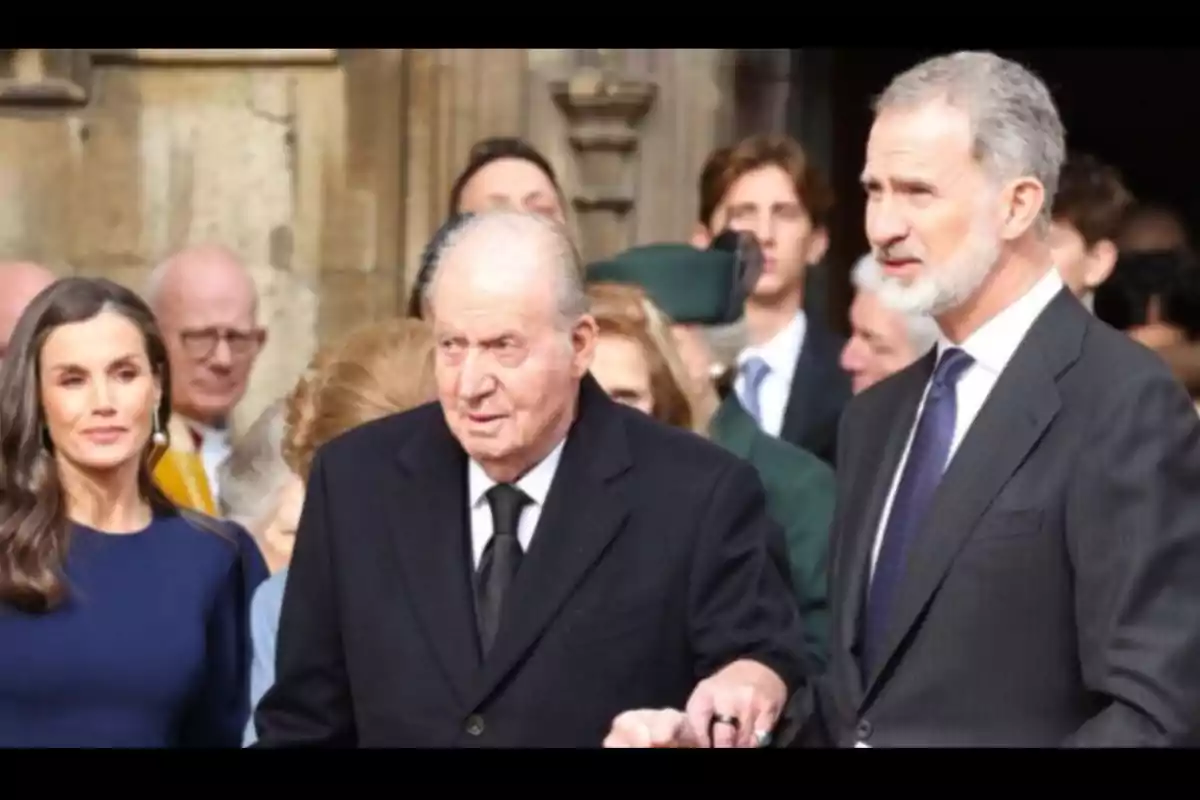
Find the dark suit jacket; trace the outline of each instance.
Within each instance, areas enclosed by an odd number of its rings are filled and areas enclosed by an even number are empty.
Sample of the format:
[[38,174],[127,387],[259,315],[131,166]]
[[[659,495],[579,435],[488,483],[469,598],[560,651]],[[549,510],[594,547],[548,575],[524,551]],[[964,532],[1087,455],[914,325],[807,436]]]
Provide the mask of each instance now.
[[1192,741],[1200,721],[1200,424],[1187,394],[1155,355],[1096,320],[1065,289],[1040,316],[1000,377],[951,462],[934,498],[928,524],[911,546],[907,574],[899,586],[885,662],[873,674],[859,674],[859,629],[870,553],[885,498],[937,352],[854,398],[842,424],[831,562],[831,665],[814,692],[800,691],[789,708],[792,730],[780,732],[796,745],[947,746],[1116,746],[1178,745]]
[[764,433],[734,395],[727,394],[708,428],[711,438],[755,467],[765,488],[769,513],[784,529],[793,588],[800,612],[811,664],[819,668],[826,662],[828,623],[828,568],[829,534],[834,509],[835,481],[832,469],[811,453]]
[[817,320],[810,319],[797,363],[780,433],[780,438],[815,455],[832,465],[836,457],[838,422],[841,414],[851,395],[850,378],[840,367],[840,356],[845,340]]
[[615,715],[632,708],[683,706],[697,682],[738,657],[759,659],[796,687],[804,673],[803,634],[784,566],[768,557],[768,545],[783,552],[782,531],[768,519],[762,486],[750,465],[692,433],[663,426],[642,413],[614,404],[588,375],[581,390],[578,417],[570,432],[538,526],[508,599],[494,648],[481,664],[473,609],[466,490],[466,456],[447,428],[439,405],[429,405],[355,429],[323,448],[315,460],[282,608],[275,685],[263,698],[256,715],[260,746],[452,747],[457,746],[600,747]]

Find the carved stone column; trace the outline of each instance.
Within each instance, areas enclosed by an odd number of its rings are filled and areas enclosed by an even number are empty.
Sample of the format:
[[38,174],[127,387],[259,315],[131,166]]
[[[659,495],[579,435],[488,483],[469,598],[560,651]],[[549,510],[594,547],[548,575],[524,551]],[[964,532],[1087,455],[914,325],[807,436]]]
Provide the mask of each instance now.
[[75,49],[0,49],[0,108],[6,110],[10,107],[62,107],[83,105],[89,100],[91,56],[87,50]]
[[652,107],[657,95],[657,85],[650,81],[621,78],[598,68],[584,68],[569,80],[554,81],[550,87],[554,101],[569,122],[569,139],[576,158],[578,190],[572,198],[579,224],[581,253],[586,262],[606,257],[628,248],[632,240],[632,211],[636,201],[636,157],[640,134],[638,126]]

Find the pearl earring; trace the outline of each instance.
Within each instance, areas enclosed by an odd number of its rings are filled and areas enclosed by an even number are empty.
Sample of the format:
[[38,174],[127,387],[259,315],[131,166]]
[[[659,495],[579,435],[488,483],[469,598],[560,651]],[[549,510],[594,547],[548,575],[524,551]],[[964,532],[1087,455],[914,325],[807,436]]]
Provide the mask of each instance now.
[[165,447],[168,443],[168,437],[161,427],[159,413],[157,407],[152,413],[152,427],[153,431],[151,439],[152,443],[157,447]]

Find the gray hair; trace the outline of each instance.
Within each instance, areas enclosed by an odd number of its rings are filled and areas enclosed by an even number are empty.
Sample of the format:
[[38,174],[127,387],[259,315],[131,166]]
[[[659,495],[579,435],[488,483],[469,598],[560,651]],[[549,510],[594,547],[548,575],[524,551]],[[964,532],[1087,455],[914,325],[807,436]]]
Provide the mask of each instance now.
[[714,361],[724,369],[737,363],[738,355],[750,345],[749,329],[743,316],[734,322],[722,325],[708,325],[700,328],[705,341],[713,355]]
[[281,400],[268,407],[234,444],[229,455],[218,468],[218,503],[220,515],[248,528],[262,521],[274,510],[291,472],[283,457],[282,448],[285,431],[285,402]]
[[[433,258],[431,273],[424,287],[424,301],[430,303],[446,255],[465,240],[475,234],[487,233],[527,243],[550,260],[558,279],[556,303],[561,322],[568,327],[589,311],[589,306],[582,261],[566,227],[543,215],[522,211],[504,209],[475,214],[448,232]],[[499,263],[497,269],[504,269],[503,256],[515,248],[500,243],[495,249]]]
[[894,78],[873,105],[876,116],[888,109],[911,108],[939,99],[967,113],[971,119],[973,156],[998,180],[1010,180],[1024,176],[1035,177],[1044,186],[1045,200],[1037,221],[1039,231],[1047,230],[1051,219],[1052,207],[1066,150],[1064,126],[1050,92],[1042,80],[1022,65],[989,52],[959,52],[925,61]]
[[[915,353],[924,355],[936,342],[939,331],[935,320],[929,314],[909,313],[896,309],[888,309],[900,315],[904,323],[910,345]],[[880,290],[884,283],[884,274],[878,261],[871,255],[867,253],[854,264],[851,275],[852,283],[857,291],[865,291],[881,297]]]

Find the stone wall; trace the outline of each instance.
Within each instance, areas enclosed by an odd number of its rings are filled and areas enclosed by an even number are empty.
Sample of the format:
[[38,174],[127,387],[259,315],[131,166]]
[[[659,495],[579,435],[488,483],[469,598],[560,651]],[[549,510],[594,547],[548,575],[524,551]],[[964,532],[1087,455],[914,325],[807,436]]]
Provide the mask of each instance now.
[[236,422],[243,425],[290,386],[318,343],[365,321],[399,313],[407,293],[411,265],[446,212],[448,189],[471,144],[485,135],[514,134],[529,137],[556,166],[575,209],[574,222],[586,257],[596,258],[632,243],[684,238],[693,226],[696,177],[704,156],[732,130],[730,50],[298,50],[0,50],[0,197],[0,256],[38,259],[65,273],[104,275],[139,288],[154,263],[181,246],[218,241],[240,253],[259,281],[270,338]]

